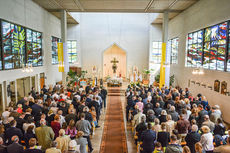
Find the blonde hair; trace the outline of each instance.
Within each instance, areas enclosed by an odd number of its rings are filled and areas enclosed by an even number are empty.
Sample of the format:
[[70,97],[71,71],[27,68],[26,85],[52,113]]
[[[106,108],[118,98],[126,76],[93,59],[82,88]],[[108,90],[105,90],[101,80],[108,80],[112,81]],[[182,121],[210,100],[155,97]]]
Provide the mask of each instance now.
[[210,128],[207,126],[202,126],[201,129],[204,133],[209,133],[210,132]]
[[202,153],[203,149],[202,144],[199,142],[198,141],[195,145],[195,151],[199,153]]
[[183,149],[183,153],[191,153],[190,148],[188,146],[184,146]]
[[190,100],[187,98],[185,98],[184,101],[187,105],[188,104],[190,103]]

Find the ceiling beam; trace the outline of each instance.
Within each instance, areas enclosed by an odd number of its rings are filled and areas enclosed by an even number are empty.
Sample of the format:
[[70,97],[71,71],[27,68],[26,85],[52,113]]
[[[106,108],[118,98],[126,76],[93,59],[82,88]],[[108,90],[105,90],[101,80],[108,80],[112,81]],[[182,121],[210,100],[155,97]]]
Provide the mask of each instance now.
[[150,0],[150,1],[146,7],[144,11],[147,12],[150,8],[155,0]]
[[179,0],[174,0],[173,2],[169,4],[168,10],[172,8]]
[[[144,13],[144,10],[142,9],[84,9],[86,13],[87,12],[107,12],[120,13],[124,12],[125,13]],[[148,13],[164,13],[165,11],[165,9],[150,9],[149,8]],[[168,10],[168,12],[175,13],[180,13],[184,10],[175,10],[171,9],[173,10]],[[66,11],[71,12],[81,12],[81,10],[77,9],[69,9]],[[54,12],[59,11],[58,9],[48,9],[49,12]]]
[[78,0],[73,0],[74,2],[83,13],[85,10],[82,5],[80,1]]

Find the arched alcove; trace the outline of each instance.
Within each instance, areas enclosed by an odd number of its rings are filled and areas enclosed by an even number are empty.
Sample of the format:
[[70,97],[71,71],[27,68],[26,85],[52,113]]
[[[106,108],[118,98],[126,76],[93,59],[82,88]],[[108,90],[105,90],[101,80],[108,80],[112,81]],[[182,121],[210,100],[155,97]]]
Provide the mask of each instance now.
[[126,51],[125,51],[120,47],[116,44],[115,43],[112,45],[104,51],[103,56],[103,77],[104,77],[108,76],[113,77],[113,73],[112,64],[111,62],[115,57],[118,62],[117,65],[117,69],[116,73],[117,77],[121,77],[125,78],[126,76],[126,55]]

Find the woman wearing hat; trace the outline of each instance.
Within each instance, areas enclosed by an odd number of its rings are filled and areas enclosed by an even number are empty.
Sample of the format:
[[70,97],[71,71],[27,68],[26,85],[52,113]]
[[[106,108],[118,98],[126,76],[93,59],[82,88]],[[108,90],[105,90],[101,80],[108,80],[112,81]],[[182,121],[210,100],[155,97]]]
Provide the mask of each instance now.
[[80,153],[79,150],[78,148],[77,150],[77,144],[75,140],[71,140],[69,143],[69,145],[68,150],[63,153]]

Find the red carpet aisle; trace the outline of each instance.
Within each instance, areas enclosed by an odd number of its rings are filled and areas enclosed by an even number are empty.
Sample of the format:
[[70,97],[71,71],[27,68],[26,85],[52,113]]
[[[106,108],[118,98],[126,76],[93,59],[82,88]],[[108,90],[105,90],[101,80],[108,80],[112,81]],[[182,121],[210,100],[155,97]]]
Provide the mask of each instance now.
[[122,111],[121,98],[120,96],[122,95],[120,89],[121,88],[109,88],[108,93],[107,109],[105,122],[104,127],[103,136],[100,149],[100,153],[127,153],[127,148],[125,132],[124,123],[123,113]]

